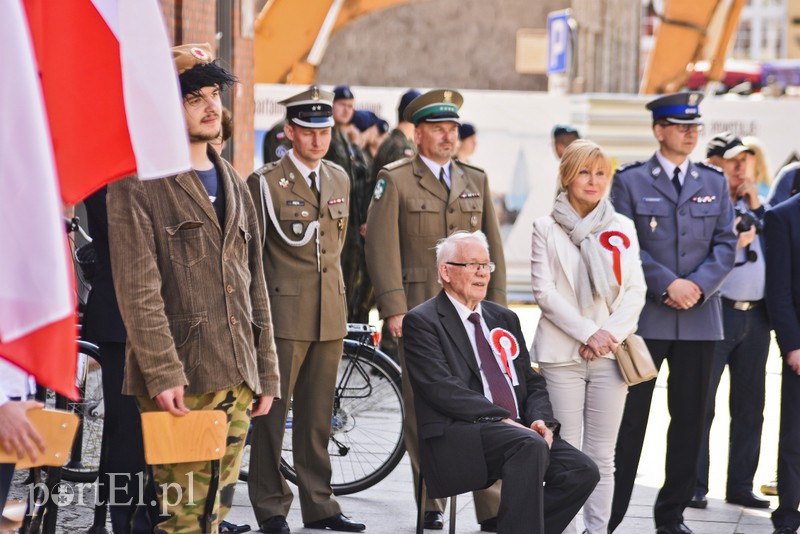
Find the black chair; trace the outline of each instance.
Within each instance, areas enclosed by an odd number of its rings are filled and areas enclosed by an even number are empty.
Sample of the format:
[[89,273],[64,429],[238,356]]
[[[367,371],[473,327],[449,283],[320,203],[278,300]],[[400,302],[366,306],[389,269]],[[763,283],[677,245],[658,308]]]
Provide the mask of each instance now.
[[[423,534],[424,528],[424,514],[425,516],[424,504],[427,499],[427,491],[422,472],[420,470],[419,483],[417,489],[417,513],[416,534]],[[450,512],[449,523],[449,534],[455,534],[457,505],[457,495],[453,495],[449,497],[449,508]]]

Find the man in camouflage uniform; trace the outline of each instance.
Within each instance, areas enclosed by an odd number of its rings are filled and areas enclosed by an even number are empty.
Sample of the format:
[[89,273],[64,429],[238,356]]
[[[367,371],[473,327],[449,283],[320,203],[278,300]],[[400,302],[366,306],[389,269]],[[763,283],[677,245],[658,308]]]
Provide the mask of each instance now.
[[[116,295],[128,335],[123,393],[137,396],[142,411],[166,411],[180,417],[192,410],[224,410],[228,421],[226,449],[221,461],[218,491],[213,495],[212,529],[215,533],[231,506],[250,417],[267,414],[280,387],[269,302],[259,248],[259,231],[253,202],[239,174],[209,144],[220,136],[222,107],[219,93],[237,80],[213,60],[209,44],[175,46],[173,54],[179,75],[193,170],[172,177],[142,181],[133,175],[108,186],[109,243]],[[156,532],[189,533],[209,531],[202,522],[211,474],[210,461],[155,466],[153,470],[162,505],[169,517],[157,526]],[[179,503],[168,488],[176,483],[181,488]]]
[[[407,311],[436,295],[440,291],[435,254],[436,243],[456,231],[483,231],[488,239],[491,255],[497,266],[488,286],[488,299],[506,305],[506,273],[502,241],[486,174],[481,169],[452,159],[458,137],[459,109],[463,101],[462,95],[452,90],[434,90],[416,98],[405,108],[404,119],[415,124],[415,139],[420,152],[416,157],[402,159],[386,166],[379,173],[368,215],[366,247],[368,269],[375,288],[378,309],[393,337],[402,338],[402,320]],[[407,373],[403,373],[403,389],[405,409],[404,432],[416,480],[418,476],[418,443],[413,398]],[[475,494],[476,514],[483,530],[495,531],[499,502],[499,489],[496,485]],[[442,528],[444,500],[429,499],[425,506],[425,528]],[[399,350],[401,363],[404,359],[401,345]]]
[[264,164],[279,160],[292,148],[292,143],[285,134],[284,129],[286,123],[285,118],[272,126],[265,136],[263,144],[263,160]]
[[345,300],[340,258],[347,230],[350,180],[341,167],[322,158],[328,149],[331,133],[331,93],[313,87],[280,103],[287,108],[286,134],[294,146],[281,160],[263,166],[248,178],[247,185],[256,203],[263,237],[263,260],[274,320],[274,330],[282,378],[280,397],[270,414],[253,422],[249,484],[250,499],[262,532],[269,534],[288,534],[290,530],[286,520],[294,495],[279,469],[289,407],[293,410],[292,438],[294,466],[298,475],[300,505],[305,528],[360,532],[366,526],[344,516],[331,488],[332,471],[328,448],[335,387],[346,327]]

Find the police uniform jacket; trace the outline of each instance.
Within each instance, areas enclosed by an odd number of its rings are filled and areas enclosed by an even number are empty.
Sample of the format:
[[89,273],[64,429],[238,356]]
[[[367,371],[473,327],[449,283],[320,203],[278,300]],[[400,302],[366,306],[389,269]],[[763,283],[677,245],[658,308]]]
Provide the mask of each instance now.
[[[730,199],[728,182],[720,169],[706,164],[689,162],[680,197],[655,155],[649,161],[630,164],[619,168],[612,183],[611,198],[616,210],[634,221],[640,244],[642,265],[647,283],[647,299],[639,321],[638,333],[645,338],[671,340],[720,340],[723,334],[719,289],[724,279],[733,267],[737,238],[733,230],[734,211]],[[662,302],[668,285],[677,278],[685,278],[697,284],[703,295],[701,301],[689,310],[675,310]]]
[[268,300],[260,255],[259,234],[255,210],[244,183],[230,164],[221,158],[209,147],[208,153],[215,165],[225,197],[225,218],[221,225],[201,181],[193,171],[161,179],[140,181],[135,175],[109,185],[107,199],[110,249],[115,289],[128,336],[123,394],[154,396],[170,388],[186,385],[186,393],[194,395],[225,390],[245,383],[258,395],[279,396],[279,375]]
[[[349,179],[341,167],[325,160],[320,165],[320,198],[318,202],[301,173],[287,155],[278,161],[265,165],[249,176],[247,184],[255,203],[259,221],[259,228],[263,230],[266,219],[266,238],[263,250],[265,273],[272,311],[275,337],[303,341],[329,341],[343,338],[346,332],[346,312],[345,289],[340,262],[340,256],[347,229],[349,202]],[[262,201],[268,202],[260,190],[261,175],[265,178],[278,223],[284,235],[295,241],[300,241],[311,221],[319,221],[319,267],[318,271],[316,238],[312,237],[308,243],[300,247],[289,246],[278,233]]]
[[386,166],[379,174],[367,218],[366,255],[368,271],[375,289],[377,305],[381,318],[402,314],[435,295],[440,290],[435,255],[435,246],[438,241],[458,230],[472,231],[481,230],[486,234],[490,248],[490,255],[497,267],[491,278],[487,298],[502,304],[506,304],[506,274],[503,247],[486,174],[481,169],[462,162],[451,162],[452,187],[449,194],[420,157],[411,159],[407,158]]

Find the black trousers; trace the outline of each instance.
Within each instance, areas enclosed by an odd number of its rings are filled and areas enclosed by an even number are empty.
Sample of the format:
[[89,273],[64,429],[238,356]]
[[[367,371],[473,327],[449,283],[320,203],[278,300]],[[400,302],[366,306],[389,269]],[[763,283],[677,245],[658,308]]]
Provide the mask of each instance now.
[[[670,363],[667,395],[669,412],[671,419],[668,429],[664,484],[659,492],[654,508],[654,519],[657,527],[683,521],[683,511],[693,495],[696,478],[698,454],[701,446],[710,380],[711,366],[715,345],[715,341],[686,341],[645,339],[657,368],[666,360]],[[615,486],[609,528],[610,533],[622,522],[629,504],[640,459],[647,425],[655,382],[653,380],[634,386],[629,389],[615,451]]]
[[[99,344],[102,360],[103,386],[105,413],[103,432],[103,450],[108,452],[101,457],[100,474],[100,482],[107,488],[116,490],[109,497],[109,504],[109,510],[114,534],[128,534],[131,530],[131,519],[139,498],[139,473],[144,474],[145,466],[140,415],[135,398],[121,394],[124,373],[125,351],[125,343],[116,343],[108,342]],[[113,479],[114,489],[111,485]],[[111,474],[115,474],[112,480]]]
[[782,370],[781,408],[778,465],[778,487],[779,505],[772,515],[773,525],[777,528],[786,526],[797,530],[800,526],[800,512],[798,508],[800,504],[800,376],[784,363]]
[[482,424],[481,438],[486,457],[489,479],[502,480],[501,498],[498,516],[498,532],[510,534],[517,533],[531,533],[560,534],[575,516],[596,485],[599,480],[599,471],[593,461],[562,439],[556,437],[550,450],[542,437],[527,430],[503,422]]

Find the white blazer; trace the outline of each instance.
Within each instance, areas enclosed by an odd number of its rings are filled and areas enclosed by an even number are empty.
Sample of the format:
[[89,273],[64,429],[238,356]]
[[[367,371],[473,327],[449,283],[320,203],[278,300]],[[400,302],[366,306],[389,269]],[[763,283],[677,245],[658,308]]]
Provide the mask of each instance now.
[[[612,315],[604,298],[596,298],[594,306],[581,311],[576,297],[574,280],[578,275],[581,258],[579,248],[573,244],[566,232],[548,215],[534,220],[532,236],[531,269],[533,294],[542,312],[534,338],[531,354],[532,359],[541,363],[567,363],[582,360],[578,352],[580,345],[585,343],[599,329],[607,330],[620,341],[636,331],[639,315],[645,303],[646,285],[640,259],[640,250],[633,221],[622,215],[616,213],[608,228],[590,237],[596,239],[605,231],[620,231],[630,240],[630,247],[621,251],[620,260],[622,282],[619,293],[612,304],[614,311]],[[613,253],[610,249],[606,257],[609,265],[613,265]],[[604,356],[613,359],[613,353]]]

